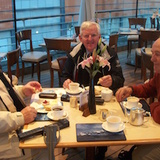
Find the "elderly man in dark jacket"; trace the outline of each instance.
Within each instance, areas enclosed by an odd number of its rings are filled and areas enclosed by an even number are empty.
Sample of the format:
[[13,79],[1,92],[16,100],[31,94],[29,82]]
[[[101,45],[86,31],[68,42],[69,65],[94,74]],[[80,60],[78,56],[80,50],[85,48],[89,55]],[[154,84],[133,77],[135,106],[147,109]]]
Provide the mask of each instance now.
[[[77,69],[77,65],[84,60],[84,57],[87,57],[92,54],[94,49],[98,48],[98,43],[101,36],[100,33],[100,29],[99,24],[89,21],[85,21],[87,22],[83,22],[81,26],[79,38],[81,42],[73,49],[69,55],[67,60],[62,74],[63,86],[64,88],[68,88],[69,83],[73,81],[84,85],[85,86],[89,85],[89,73],[84,69],[80,66]],[[124,83],[124,79],[121,66],[120,65],[118,57],[114,50],[107,46],[106,50],[102,53],[101,51],[104,47],[104,43],[101,43],[100,47],[100,51],[98,54],[109,61],[111,66],[111,69],[109,70],[108,66],[103,67],[105,68],[100,67],[100,72],[98,72],[94,78],[94,82],[96,85],[98,81],[100,85],[104,87],[108,87],[114,91],[115,92],[118,88],[122,87]]]

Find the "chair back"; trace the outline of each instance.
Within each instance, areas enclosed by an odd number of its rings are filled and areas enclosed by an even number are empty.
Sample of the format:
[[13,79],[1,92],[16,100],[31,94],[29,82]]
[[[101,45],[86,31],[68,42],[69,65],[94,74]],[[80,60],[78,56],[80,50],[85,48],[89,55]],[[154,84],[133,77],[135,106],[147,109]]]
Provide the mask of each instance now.
[[65,56],[61,57],[57,58],[57,60],[59,65],[60,71],[60,75],[62,73],[65,63],[67,59],[67,56]]
[[146,18],[128,18],[129,24],[129,28],[133,28],[131,27],[137,28],[138,25],[144,28],[145,28],[146,20]]
[[75,26],[75,28],[76,38],[80,33],[80,26]]
[[155,18],[150,17],[151,28],[155,28],[156,27],[155,22]]
[[12,84],[12,66],[16,65],[16,77],[19,78],[19,58],[20,48],[19,45],[17,49],[7,53],[7,60],[8,72],[8,76],[10,79]]
[[160,37],[160,31],[154,30],[141,30],[140,39],[140,47],[145,47],[143,46],[148,47],[146,46],[150,44],[150,47],[152,47],[152,45],[154,42],[155,41]]
[[48,61],[51,67],[51,60],[50,51],[53,50],[64,51],[68,54],[71,50],[71,42],[74,40],[70,39],[54,39],[44,38],[45,43],[46,45],[47,51],[47,55]]
[[110,34],[109,41],[109,47],[114,48],[114,49],[117,54],[117,46],[118,38],[119,34],[112,34],[111,36]]
[[160,23],[159,25],[160,21],[159,23],[159,18],[155,18],[157,19],[157,30],[159,30],[160,28]]
[[59,67],[59,85],[62,87],[63,86],[62,81],[61,75],[65,65],[66,59],[67,61],[67,56],[65,56],[57,58],[58,63]]
[[[19,47],[21,43],[21,42],[27,40],[29,40],[30,44],[30,51],[33,51],[32,38],[32,33],[31,29],[27,29],[29,30],[23,30],[16,33],[17,40],[18,42]],[[22,58],[22,53],[20,50],[20,55]]]
[[153,63],[151,60],[151,54],[147,54],[145,51],[145,47],[144,46],[141,50],[142,59],[143,63],[143,73],[144,81],[148,80],[147,79],[146,70],[147,68],[150,72],[149,80],[150,79],[152,78],[154,74],[154,70]]

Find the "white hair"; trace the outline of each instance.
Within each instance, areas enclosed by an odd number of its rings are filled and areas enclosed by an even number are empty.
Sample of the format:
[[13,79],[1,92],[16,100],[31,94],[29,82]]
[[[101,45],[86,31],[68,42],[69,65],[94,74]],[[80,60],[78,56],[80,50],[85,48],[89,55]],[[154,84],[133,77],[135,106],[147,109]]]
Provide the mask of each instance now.
[[99,35],[100,33],[100,25],[97,23],[93,21],[85,21],[81,24],[80,31],[80,35],[82,35],[83,30],[87,29],[88,28],[93,25],[95,25],[97,29]]

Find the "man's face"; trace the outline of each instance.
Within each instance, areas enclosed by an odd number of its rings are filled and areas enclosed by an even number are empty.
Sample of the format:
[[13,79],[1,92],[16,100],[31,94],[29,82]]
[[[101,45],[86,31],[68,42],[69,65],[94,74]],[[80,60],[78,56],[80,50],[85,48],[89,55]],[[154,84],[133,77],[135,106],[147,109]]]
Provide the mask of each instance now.
[[154,71],[158,73],[160,73],[160,38],[157,40],[156,40],[152,47],[152,56],[151,61],[153,62],[154,66]]
[[79,36],[80,41],[83,43],[87,51],[92,52],[93,52],[93,51],[97,46],[100,36],[98,33],[97,29],[95,25],[93,25],[88,28],[84,30],[83,29],[82,35]]

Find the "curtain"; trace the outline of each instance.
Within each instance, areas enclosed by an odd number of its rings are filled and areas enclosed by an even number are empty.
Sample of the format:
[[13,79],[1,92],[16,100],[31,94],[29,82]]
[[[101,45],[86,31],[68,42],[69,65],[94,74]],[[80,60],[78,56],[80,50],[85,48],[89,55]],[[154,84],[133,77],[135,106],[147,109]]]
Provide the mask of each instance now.
[[78,25],[80,26],[83,21],[92,20],[94,20],[95,16],[95,0],[81,0],[80,8],[79,13]]

